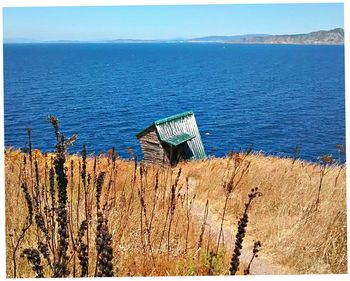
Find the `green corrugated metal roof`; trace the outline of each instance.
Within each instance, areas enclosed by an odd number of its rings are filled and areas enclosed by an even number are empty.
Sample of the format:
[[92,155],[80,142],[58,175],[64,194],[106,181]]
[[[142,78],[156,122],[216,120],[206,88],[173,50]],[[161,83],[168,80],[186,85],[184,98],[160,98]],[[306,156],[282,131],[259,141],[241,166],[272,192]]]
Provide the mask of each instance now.
[[160,119],[154,122],[149,126],[144,129],[138,133],[136,135],[137,139],[138,138],[149,129],[154,126],[163,124],[167,122],[174,121],[174,120],[182,118],[190,115],[194,113],[192,111],[188,111],[186,112],[185,112],[170,116],[170,117]]
[[182,133],[182,134],[175,135],[167,139],[164,139],[163,141],[171,145],[176,146],[194,138],[194,136],[190,136],[192,135],[186,133]]
[[156,125],[160,125],[167,122],[173,121],[177,119],[179,119],[186,116],[193,114],[193,112],[192,111],[189,111],[185,112],[178,114],[165,118],[158,120],[153,123]]

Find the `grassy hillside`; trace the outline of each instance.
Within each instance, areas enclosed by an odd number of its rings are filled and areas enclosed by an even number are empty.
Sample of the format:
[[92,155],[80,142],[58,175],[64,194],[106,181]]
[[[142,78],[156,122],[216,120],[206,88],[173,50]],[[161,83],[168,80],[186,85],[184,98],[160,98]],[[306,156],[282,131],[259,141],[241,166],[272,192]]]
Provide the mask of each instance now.
[[[225,224],[231,229],[235,228],[238,214],[240,215],[247,194],[252,187],[258,187],[263,194],[261,198],[255,202],[250,214],[251,219],[248,225],[248,238],[259,239],[263,245],[263,250],[259,256],[267,258],[271,263],[281,266],[284,272],[296,274],[305,273],[347,273],[346,202],[346,171],[344,166],[335,165],[327,166],[310,163],[260,155],[250,155],[245,159],[250,165],[239,186],[233,191],[229,201]],[[183,166],[185,173],[196,180],[198,199],[203,202],[206,198],[210,198],[211,211],[214,215],[222,210],[225,196],[222,183],[225,173],[233,167],[232,160],[226,159],[214,159],[200,163],[187,164]]]
[[[96,157],[53,155],[45,155],[38,151],[26,154],[8,149],[5,153],[7,276],[33,277],[41,274],[45,276],[109,276],[110,272],[115,276],[144,276],[228,274],[237,230],[237,221],[242,215],[251,189],[257,187],[263,195],[253,200],[248,211],[249,218],[244,239],[240,267],[240,274],[246,268],[250,259],[254,241],[261,240],[262,249],[252,263],[251,274],[281,273],[347,273],[345,167],[337,165],[323,165],[253,154],[232,154],[226,158],[183,163],[174,168],[144,165],[116,158],[114,152]],[[67,176],[67,202],[62,195],[62,179]],[[67,210],[66,220],[58,219],[65,214],[58,212],[60,208]],[[208,200],[208,217],[204,219],[206,201]],[[40,264],[34,255],[40,252]],[[62,235],[62,229],[66,229],[67,235]],[[59,167],[65,167],[58,175]],[[226,207],[223,219],[225,201]]]

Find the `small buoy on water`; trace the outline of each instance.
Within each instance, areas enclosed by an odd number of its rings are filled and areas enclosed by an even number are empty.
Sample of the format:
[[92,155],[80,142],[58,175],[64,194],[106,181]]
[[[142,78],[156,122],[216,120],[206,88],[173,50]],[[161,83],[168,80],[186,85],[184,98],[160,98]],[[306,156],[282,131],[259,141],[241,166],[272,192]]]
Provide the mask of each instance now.
[[206,132],[205,135],[210,135],[210,133],[208,132]]

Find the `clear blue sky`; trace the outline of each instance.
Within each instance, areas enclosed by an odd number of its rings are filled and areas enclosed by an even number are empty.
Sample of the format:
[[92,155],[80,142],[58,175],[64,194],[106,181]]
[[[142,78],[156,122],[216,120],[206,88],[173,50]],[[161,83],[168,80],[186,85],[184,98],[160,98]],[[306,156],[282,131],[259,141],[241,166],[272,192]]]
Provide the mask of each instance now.
[[4,22],[4,39],[23,38],[38,40],[97,40],[125,38],[140,39],[155,39],[188,38],[210,35],[233,35],[258,33],[277,34],[287,34],[304,33],[324,29],[330,29],[343,26],[344,19],[343,4],[269,4],[223,5],[194,5],[172,6],[86,7],[4,8],[3,12]]

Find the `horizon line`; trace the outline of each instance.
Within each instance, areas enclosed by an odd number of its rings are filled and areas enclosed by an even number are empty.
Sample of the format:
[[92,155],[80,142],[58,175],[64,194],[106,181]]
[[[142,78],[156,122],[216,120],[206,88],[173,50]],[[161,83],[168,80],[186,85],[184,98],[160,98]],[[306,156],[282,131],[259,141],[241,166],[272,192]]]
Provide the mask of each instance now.
[[[330,29],[321,29],[308,32],[300,33],[277,34],[261,33],[235,34],[237,35],[211,35],[199,36],[188,38],[182,38],[156,39],[149,39],[127,38],[101,39],[91,39],[87,40],[75,39],[52,39],[48,40],[44,39],[22,38],[3,38],[3,44],[14,44],[19,43],[17,44],[44,43],[74,43],[72,42],[79,43],[119,43],[113,41],[133,41],[156,42],[180,42],[187,41],[209,37],[228,37],[251,36],[257,36],[255,37],[264,36],[288,36],[309,34],[315,32],[326,31],[330,31],[338,29],[344,30],[344,27],[337,27]],[[17,42],[6,42],[8,41],[19,41]]]

